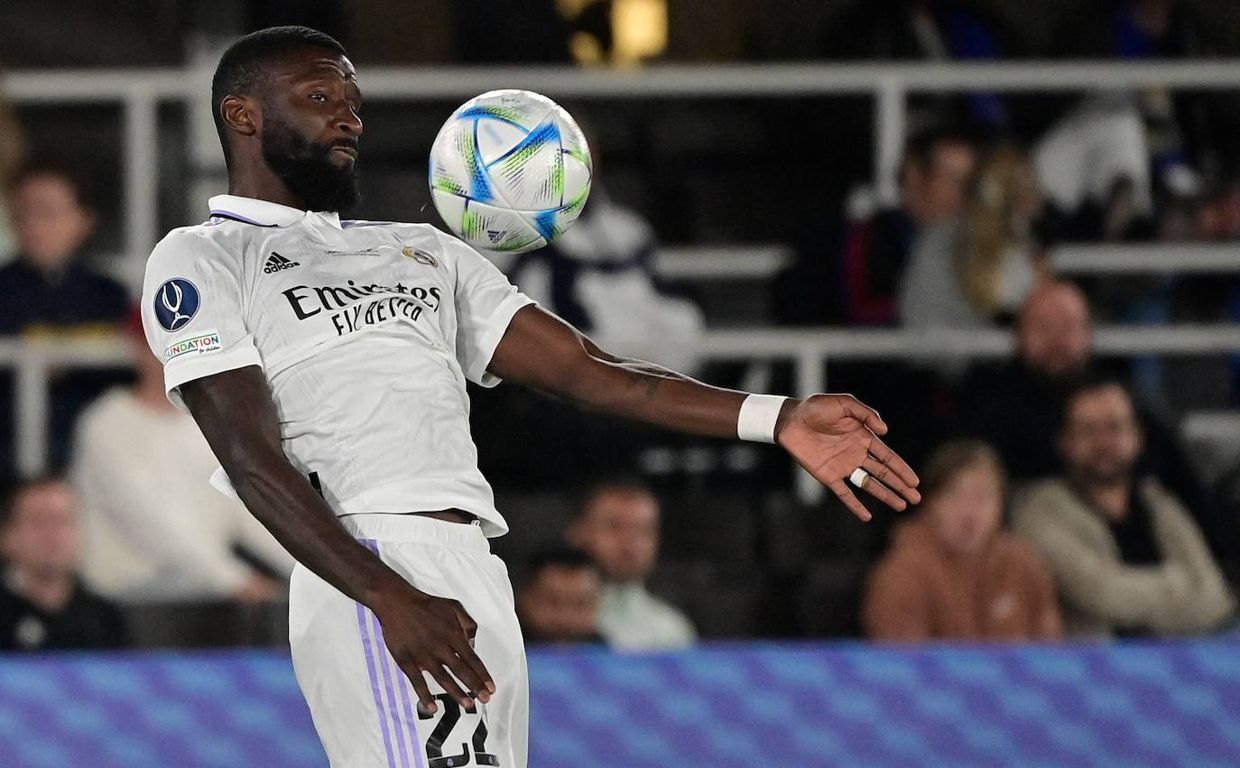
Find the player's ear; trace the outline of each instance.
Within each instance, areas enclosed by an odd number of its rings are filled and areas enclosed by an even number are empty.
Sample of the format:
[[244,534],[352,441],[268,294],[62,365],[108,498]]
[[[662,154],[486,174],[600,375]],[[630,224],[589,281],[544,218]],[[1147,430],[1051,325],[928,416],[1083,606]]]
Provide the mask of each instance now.
[[253,136],[258,130],[258,116],[255,111],[255,104],[251,99],[239,96],[227,96],[222,101],[220,106],[221,116],[224,123],[228,128],[242,135]]

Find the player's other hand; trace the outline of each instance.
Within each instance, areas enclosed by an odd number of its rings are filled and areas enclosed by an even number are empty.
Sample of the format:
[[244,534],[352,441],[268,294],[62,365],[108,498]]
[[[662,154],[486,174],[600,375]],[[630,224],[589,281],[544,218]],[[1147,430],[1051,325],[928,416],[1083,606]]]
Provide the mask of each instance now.
[[861,520],[868,521],[872,516],[848,487],[847,478],[859,468],[870,474],[862,486],[866,492],[895,510],[903,510],[910,504],[920,503],[921,497],[916,488],[920,480],[909,465],[879,438],[889,430],[877,413],[848,394],[832,395],[818,394],[801,401],[787,401],[776,425],[776,441],[804,468],[834,493]]
[[401,580],[384,590],[382,596],[371,606],[382,625],[384,639],[395,661],[412,683],[423,711],[434,712],[438,706],[423,674],[428,674],[467,711],[475,711],[472,693],[485,704],[496,690],[492,677],[472,647],[477,625],[458,601],[425,594]]

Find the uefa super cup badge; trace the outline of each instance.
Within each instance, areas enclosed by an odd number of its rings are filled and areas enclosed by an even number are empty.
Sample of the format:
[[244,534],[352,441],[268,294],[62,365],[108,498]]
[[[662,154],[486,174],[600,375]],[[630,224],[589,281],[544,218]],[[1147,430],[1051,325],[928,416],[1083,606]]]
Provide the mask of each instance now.
[[438,267],[437,259],[427,251],[411,246],[403,246],[401,250],[402,255],[419,263],[432,267]]

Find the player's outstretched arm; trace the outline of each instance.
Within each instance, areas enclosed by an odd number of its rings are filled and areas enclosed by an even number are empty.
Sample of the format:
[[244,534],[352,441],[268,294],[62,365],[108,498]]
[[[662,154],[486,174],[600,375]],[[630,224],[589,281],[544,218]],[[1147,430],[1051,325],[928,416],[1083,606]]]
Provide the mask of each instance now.
[[485,703],[495,691],[493,680],[470,644],[477,627],[459,602],[425,594],[416,589],[348,533],[305,476],[300,474],[283,453],[276,411],[266,379],[258,367],[250,366],[191,381],[179,387],[182,397],[247,508],[298,561],[351,598],[371,608],[384,626],[383,636],[395,660],[410,679],[425,710],[434,711],[437,705],[422,674],[429,674],[466,709],[472,712],[475,704],[446,671],[449,670]]
[[[749,394],[710,386],[651,364],[619,358],[600,350],[592,341],[561,320],[533,305],[518,311],[491,359],[490,370],[500,377],[568,398],[585,407],[685,432],[714,437],[737,437],[740,409]],[[917,476],[905,461],[881,441],[888,428],[877,413],[849,395],[820,394],[802,400],[786,399],[774,427],[774,439],[816,478],[830,489],[860,518],[867,521],[871,516],[844,481],[858,469],[865,470],[863,489],[897,511],[920,501]]]

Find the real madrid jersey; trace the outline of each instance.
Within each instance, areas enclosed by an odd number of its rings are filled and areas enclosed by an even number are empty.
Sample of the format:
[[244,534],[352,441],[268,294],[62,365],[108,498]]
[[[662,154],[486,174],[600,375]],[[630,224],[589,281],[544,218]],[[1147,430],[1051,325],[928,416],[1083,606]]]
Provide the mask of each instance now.
[[427,225],[339,220],[335,213],[306,212],[261,200],[226,195],[212,198],[209,222],[174,230],[155,247],[147,267],[141,306],[148,343],[163,363],[169,399],[184,409],[177,387],[189,381],[245,366],[259,366],[269,380],[287,457],[315,486],[338,515],[427,511],[456,508],[478,515],[487,536],[502,535],[508,527],[495,508],[492,491],[479,470],[470,431],[466,380],[493,387],[499,380],[486,369],[515,312],[531,303],[489,261],[460,241]]

